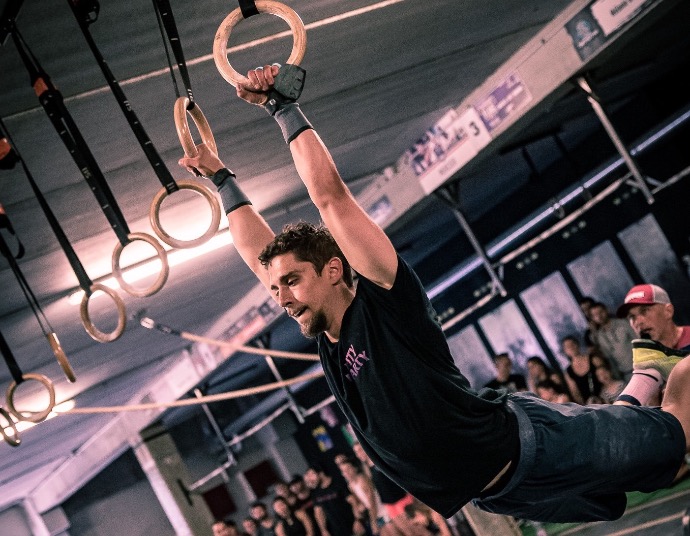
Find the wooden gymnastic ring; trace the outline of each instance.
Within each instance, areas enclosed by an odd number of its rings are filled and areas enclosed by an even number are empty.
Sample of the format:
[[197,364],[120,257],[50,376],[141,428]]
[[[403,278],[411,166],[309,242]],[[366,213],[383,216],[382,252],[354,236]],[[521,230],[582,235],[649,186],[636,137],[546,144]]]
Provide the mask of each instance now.
[[176,182],[179,189],[185,189],[194,191],[198,193],[207,200],[211,209],[211,221],[209,227],[202,235],[197,238],[189,240],[178,240],[167,233],[162,227],[160,220],[160,210],[163,200],[169,195],[166,188],[161,188],[154,198],[152,202],[149,214],[150,223],[157,236],[164,242],[172,247],[179,248],[191,248],[196,247],[208,241],[214,236],[220,224],[222,213],[218,199],[209,188],[197,181],[183,179]]
[[0,432],[5,442],[11,446],[15,447],[20,445],[21,441],[16,424],[9,413],[4,408],[0,407],[0,416],[6,420],[8,424],[8,427],[12,428],[13,432],[14,432],[13,436],[9,436],[5,430],[6,427],[0,423]]
[[[89,294],[85,293],[82,299],[80,307],[80,312],[83,325],[86,331],[94,340],[104,343],[115,341],[123,334],[126,326],[126,312],[124,302],[117,292],[109,287],[99,283],[95,283],[91,286]],[[118,323],[115,329],[111,333],[102,332],[95,326],[90,317],[88,309],[88,304],[91,297],[98,290],[102,291],[110,297],[116,304],[118,315]]]
[[[216,66],[220,73],[227,82],[234,86],[241,85],[247,85],[250,81],[244,76],[239,74],[230,64],[227,57],[227,44],[232,29],[240,20],[244,18],[240,8],[236,8],[222,22],[217,31],[214,39],[213,54]],[[255,4],[257,9],[261,13],[268,13],[278,16],[287,22],[291,29],[293,36],[293,46],[292,51],[286,63],[298,66],[304,56],[306,48],[306,33],[303,22],[296,12],[284,4],[271,0],[256,0]]]
[[74,372],[64,351],[63,350],[56,334],[52,332],[45,335],[61,368],[67,379],[70,383],[74,383],[76,379]]
[[191,102],[188,97],[179,97],[176,101],[174,107],[174,119],[179,140],[187,157],[196,157],[198,152],[190,132],[187,114],[191,115],[194,122],[204,143],[212,150],[212,152],[217,154],[217,148],[214,137],[208,122],[199,105],[195,103],[191,107]]
[[37,423],[44,421],[53,409],[55,405],[56,401],[54,385],[50,379],[41,374],[31,373],[23,374],[23,380],[34,380],[40,382],[47,388],[49,396],[49,403],[46,409],[40,412],[27,412],[28,416],[24,415],[16,409],[13,398],[18,386],[17,382],[13,381],[8,387],[6,394],[6,401],[9,412],[19,421],[27,421]]
[[122,270],[119,264],[121,254],[124,248],[123,244],[118,242],[113,252],[112,263],[113,276],[116,278],[121,288],[131,295],[137,297],[145,297],[150,296],[158,292],[164,285],[168,279],[169,271],[169,265],[167,259],[167,253],[157,240],[149,234],[138,232],[127,234],[128,244],[137,240],[146,242],[155,248],[162,265],[160,274],[152,286],[142,290],[135,288],[124,280]]

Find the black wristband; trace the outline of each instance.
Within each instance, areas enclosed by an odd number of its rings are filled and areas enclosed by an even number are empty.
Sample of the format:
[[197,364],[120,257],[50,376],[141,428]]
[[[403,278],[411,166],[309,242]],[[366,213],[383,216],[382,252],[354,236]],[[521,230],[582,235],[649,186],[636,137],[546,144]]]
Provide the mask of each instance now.
[[235,174],[226,168],[223,168],[219,170],[210,178],[217,188],[226,214],[227,214],[242,206],[252,204],[237,183]]

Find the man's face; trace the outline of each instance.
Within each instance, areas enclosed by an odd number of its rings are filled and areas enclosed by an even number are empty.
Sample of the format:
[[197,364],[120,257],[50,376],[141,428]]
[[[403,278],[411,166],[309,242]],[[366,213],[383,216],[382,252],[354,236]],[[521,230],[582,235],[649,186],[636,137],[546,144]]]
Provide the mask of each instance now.
[[250,508],[250,516],[254,519],[258,521],[262,520],[266,517],[267,513],[264,507],[260,506],[254,506]]
[[233,533],[231,530],[225,523],[221,522],[217,522],[212,526],[213,534],[215,536],[232,536],[237,532]]
[[327,305],[332,297],[334,287],[332,279],[328,277],[329,265],[324,266],[322,274],[318,274],[311,262],[298,261],[292,252],[274,257],[268,266],[268,270],[271,290],[277,303],[286,310],[287,314],[298,322],[302,334],[311,338],[328,329]]
[[627,318],[631,326],[640,338],[648,338],[654,340],[659,340],[664,332],[666,332],[672,325],[673,310],[670,304],[653,304],[649,305],[637,305],[630,308],[627,315]]
[[304,481],[307,487],[311,489],[316,489],[319,484],[319,475],[314,469],[310,469],[305,472],[304,477]]
[[605,325],[609,318],[608,311],[603,307],[599,306],[595,306],[590,309],[590,316],[592,321],[596,324],[600,326]]

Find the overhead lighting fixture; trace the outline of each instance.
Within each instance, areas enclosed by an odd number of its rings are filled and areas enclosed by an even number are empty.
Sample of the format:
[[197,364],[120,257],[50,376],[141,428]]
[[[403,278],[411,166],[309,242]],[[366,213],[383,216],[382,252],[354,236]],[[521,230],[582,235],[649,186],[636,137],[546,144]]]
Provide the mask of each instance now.
[[[28,421],[17,421],[15,425],[18,433],[23,432],[41,423],[56,417],[60,413],[69,411],[75,407],[75,403],[74,399],[70,399],[54,406],[52,410],[43,421],[36,423]],[[13,437],[14,435],[14,429],[11,427],[5,427],[4,430],[8,436]]]
[[[207,242],[194,248],[186,249],[174,249],[166,245],[164,246],[167,252],[168,265],[171,267],[178,265],[216,250],[222,247],[226,247],[232,244],[232,236],[226,227]],[[130,284],[160,273],[160,261],[157,257],[153,257],[130,268],[126,268],[122,271],[126,276],[126,281]],[[99,279],[97,282],[116,290],[120,288],[118,283],[114,277],[112,275]],[[69,303],[73,305],[79,305],[84,294],[83,290],[78,290],[70,295],[68,298]],[[104,293],[97,292],[94,296],[95,297]]]

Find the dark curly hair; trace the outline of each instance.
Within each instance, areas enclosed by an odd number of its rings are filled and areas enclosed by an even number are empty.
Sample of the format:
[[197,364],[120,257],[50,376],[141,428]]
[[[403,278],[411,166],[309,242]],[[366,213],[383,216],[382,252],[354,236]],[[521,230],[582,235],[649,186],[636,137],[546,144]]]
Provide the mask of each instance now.
[[284,226],[282,231],[263,249],[258,258],[262,265],[266,267],[275,257],[291,251],[299,261],[311,263],[319,275],[328,261],[334,257],[339,258],[343,265],[343,280],[348,287],[353,287],[353,274],[349,263],[327,228],[321,224],[317,225],[302,221],[295,224],[288,224]]

